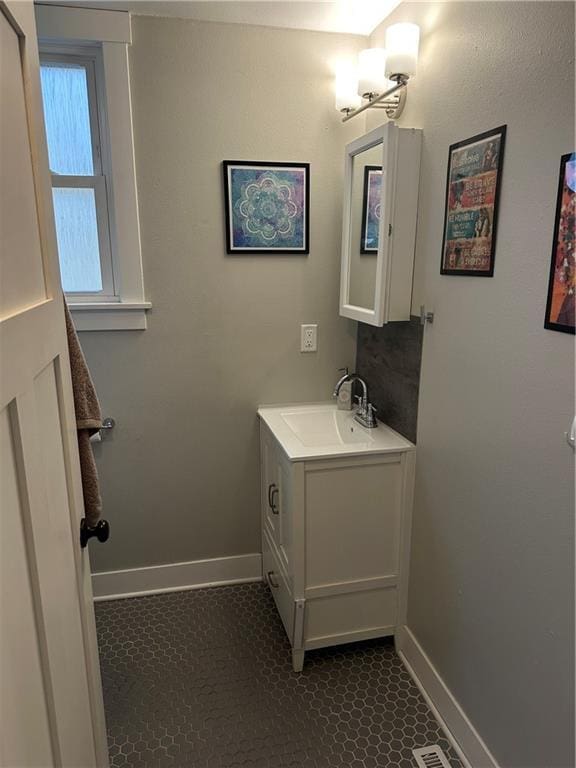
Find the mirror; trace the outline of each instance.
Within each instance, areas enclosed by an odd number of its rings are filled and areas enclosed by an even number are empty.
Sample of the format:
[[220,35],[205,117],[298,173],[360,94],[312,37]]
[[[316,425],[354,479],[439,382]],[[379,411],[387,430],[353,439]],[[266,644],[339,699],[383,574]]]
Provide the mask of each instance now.
[[379,236],[379,226],[381,213],[382,144],[361,151],[352,157],[351,205],[350,213],[349,248],[350,269],[349,280],[349,300],[352,305],[374,311],[375,304],[376,273]]
[[392,321],[410,320],[421,145],[421,133],[420,129],[400,128],[390,121],[346,146],[340,298],[340,315],[376,326]]
[[342,260],[340,315],[375,325],[384,323],[382,298],[383,260],[386,256],[387,242],[383,242],[382,233],[385,221],[387,229],[389,216],[385,208],[386,167],[384,162],[390,142],[390,128],[396,128],[391,124],[385,124],[347,145],[346,156],[343,223]]

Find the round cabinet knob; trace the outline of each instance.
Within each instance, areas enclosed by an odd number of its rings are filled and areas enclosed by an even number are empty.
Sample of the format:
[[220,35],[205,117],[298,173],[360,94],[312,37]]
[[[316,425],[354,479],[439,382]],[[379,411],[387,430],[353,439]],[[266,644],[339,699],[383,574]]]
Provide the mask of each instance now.
[[103,543],[107,541],[110,535],[110,526],[107,520],[100,520],[95,526],[91,528],[87,525],[86,518],[82,518],[80,526],[80,540],[81,548],[85,548],[90,538],[96,537],[99,542]]

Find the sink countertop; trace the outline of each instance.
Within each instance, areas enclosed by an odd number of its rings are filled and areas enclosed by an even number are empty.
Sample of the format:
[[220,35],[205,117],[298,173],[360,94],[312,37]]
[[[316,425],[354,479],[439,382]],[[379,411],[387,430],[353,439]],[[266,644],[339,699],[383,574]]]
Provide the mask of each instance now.
[[376,429],[367,429],[354,420],[354,411],[339,411],[334,402],[277,405],[266,405],[258,407],[258,414],[279,442],[291,461],[400,452],[415,450],[415,445],[380,421]]

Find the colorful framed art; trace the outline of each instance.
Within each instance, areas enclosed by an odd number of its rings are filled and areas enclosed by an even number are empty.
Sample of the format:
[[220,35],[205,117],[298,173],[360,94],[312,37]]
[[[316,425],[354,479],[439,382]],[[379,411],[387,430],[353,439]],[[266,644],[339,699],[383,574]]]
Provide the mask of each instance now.
[[506,126],[501,126],[450,146],[447,177],[444,228],[441,267],[441,275],[493,277],[501,177],[506,133]]
[[309,254],[309,163],[277,163],[254,161],[223,161],[227,254]]
[[363,200],[360,254],[378,254],[378,249],[380,220],[381,200],[382,178],[382,166],[367,165],[364,169]]
[[561,159],[550,270],[545,320],[544,326],[548,329],[575,334],[576,255],[575,250],[576,204],[576,153],[565,154]]

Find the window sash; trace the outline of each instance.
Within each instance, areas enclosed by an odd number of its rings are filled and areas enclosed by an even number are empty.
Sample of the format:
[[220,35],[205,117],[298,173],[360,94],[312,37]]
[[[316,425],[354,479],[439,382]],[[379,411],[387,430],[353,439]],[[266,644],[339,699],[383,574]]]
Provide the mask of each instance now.
[[114,279],[107,209],[106,177],[102,176],[73,176],[52,174],[52,188],[90,188],[94,190],[99,249],[101,275],[102,281],[102,290],[90,292],[66,292],[66,295],[79,302],[85,298],[103,301],[118,300],[114,288]]
[[86,51],[76,49],[72,51],[41,50],[40,60],[41,66],[81,66],[85,68],[87,87],[94,176],[67,175],[51,173],[52,187],[83,188],[90,188],[94,189],[102,286],[102,291],[66,292],[67,296],[74,302],[93,301],[107,302],[120,300],[115,284],[114,268],[111,239],[109,172],[105,161],[107,154],[103,152],[102,139],[105,135],[104,117],[101,106],[104,102],[102,90],[102,65],[97,47]]
[[67,68],[82,67],[86,73],[86,77],[92,151],[94,174],[99,175],[103,173],[101,155],[100,129],[96,80],[96,57],[70,54],[40,53],[40,64],[44,67]]

